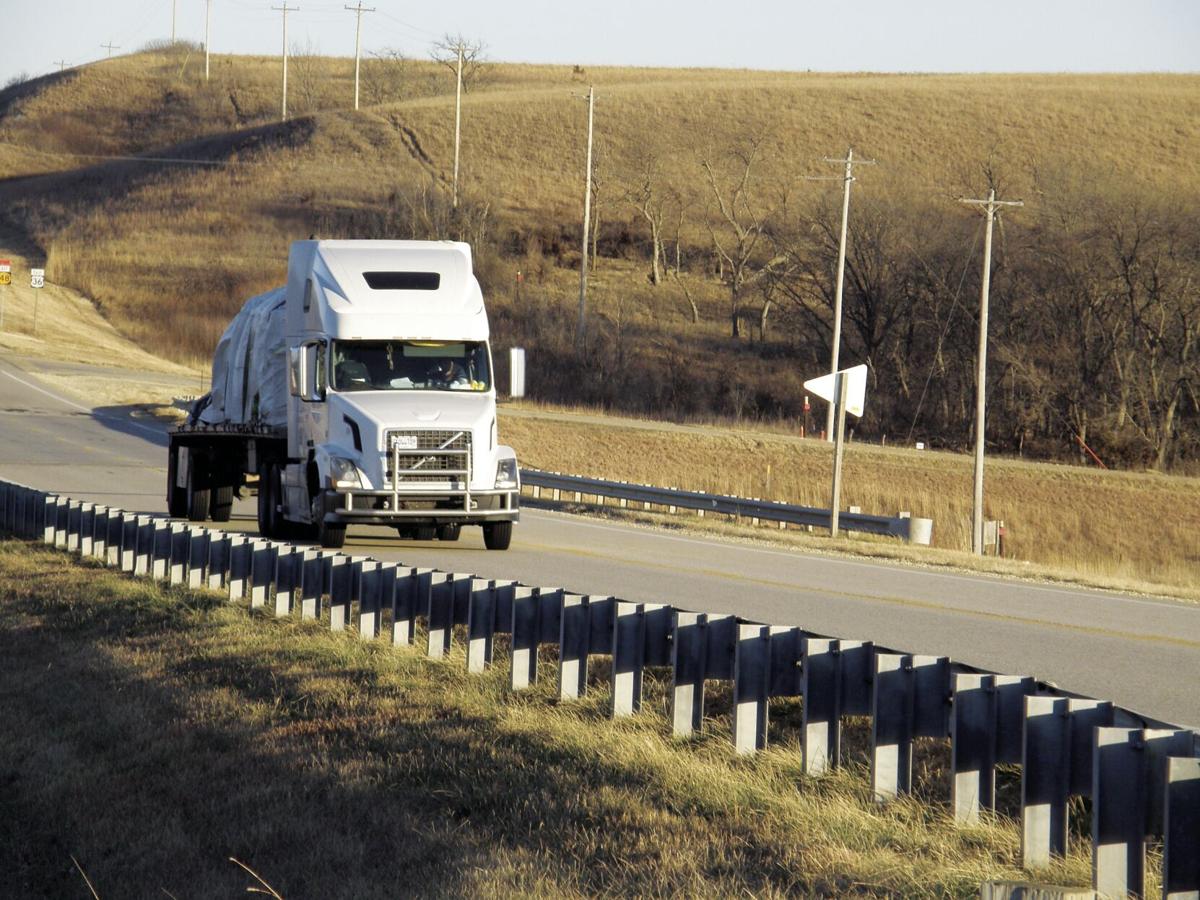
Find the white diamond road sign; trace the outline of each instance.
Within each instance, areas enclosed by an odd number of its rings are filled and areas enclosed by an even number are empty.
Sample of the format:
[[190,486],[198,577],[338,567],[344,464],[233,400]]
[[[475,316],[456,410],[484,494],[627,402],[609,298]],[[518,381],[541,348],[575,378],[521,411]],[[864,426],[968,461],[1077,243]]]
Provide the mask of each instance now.
[[[837,374],[845,375],[845,400],[846,412],[856,417],[861,417],[864,409],[865,391],[867,376],[867,366],[863,364],[848,369],[840,370]],[[804,388],[824,400],[831,403],[834,399],[835,385],[835,373],[804,381]]]

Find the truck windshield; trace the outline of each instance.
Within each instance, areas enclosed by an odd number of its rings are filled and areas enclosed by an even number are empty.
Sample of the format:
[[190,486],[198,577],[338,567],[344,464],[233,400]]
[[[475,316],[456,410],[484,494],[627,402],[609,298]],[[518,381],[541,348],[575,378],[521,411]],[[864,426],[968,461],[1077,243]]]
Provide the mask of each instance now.
[[382,341],[353,341],[337,340],[332,345],[332,386],[338,391],[393,390],[444,390],[485,392],[491,387],[488,349],[486,342],[443,342],[388,340]]

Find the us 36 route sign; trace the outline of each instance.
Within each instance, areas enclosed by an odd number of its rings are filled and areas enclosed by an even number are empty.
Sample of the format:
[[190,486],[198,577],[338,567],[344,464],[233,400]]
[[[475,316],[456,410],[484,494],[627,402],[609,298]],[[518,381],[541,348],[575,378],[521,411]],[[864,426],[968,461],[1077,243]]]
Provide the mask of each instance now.
[[44,269],[31,269],[31,288],[43,288],[45,283],[45,274]]

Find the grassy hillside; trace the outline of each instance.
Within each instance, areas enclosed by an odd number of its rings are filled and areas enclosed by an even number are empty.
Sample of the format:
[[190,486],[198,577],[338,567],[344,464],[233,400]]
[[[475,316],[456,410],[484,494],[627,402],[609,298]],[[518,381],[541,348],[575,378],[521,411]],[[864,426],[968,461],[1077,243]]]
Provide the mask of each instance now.
[[[8,890],[18,896],[86,896],[85,875],[99,896],[232,896],[259,885],[231,859],[247,864],[284,897],[470,896],[475,897],[708,896],[973,897],[984,879],[1020,877],[1015,781],[1001,773],[1001,816],[970,827],[956,826],[944,806],[920,802],[946,796],[948,748],[943,741],[921,741],[914,769],[915,796],[881,806],[872,799],[866,773],[868,730],[852,724],[846,729],[847,768],[820,780],[801,776],[795,702],[773,703],[769,749],[751,758],[735,757],[729,740],[727,696],[710,692],[708,732],[692,741],[671,740],[665,711],[669,685],[648,672],[645,705],[638,716],[615,722],[606,717],[607,678],[595,663],[586,701],[557,705],[552,677],[523,696],[511,695],[503,652],[485,676],[468,676],[461,648],[439,663],[418,652],[328,631],[328,624],[254,615],[214,594],[161,588],[88,565],[65,564],[62,554],[7,541],[0,544],[0,711],[0,861]],[[1071,855],[1041,875],[1058,883],[1088,883],[1087,841],[1075,830]]]
[[[1108,356],[1072,364],[1074,326],[1064,305],[1079,292],[1036,267],[1052,257],[1056,266],[1082,246],[1111,247],[1107,223],[1148,216],[1200,183],[1200,163],[1190,151],[1200,137],[1200,78],[1193,76],[928,76],[490,65],[464,99],[462,206],[453,212],[447,196],[453,145],[453,78],[434,62],[369,60],[364,70],[364,110],[351,112],[351,68],[345,60],[295,57],[290,70],[292,121],[278,124],[278,59],[216,56],[211,81],[203,81],[200,56],[184,48],[111,60],[6,91],[0,99],[0,211],[8,229],[41,248],[50,277],[82,290],[118,328],[142,344],[181,361],[202,362],[244,298],[283,279],[288,241],[305,237],[457,237],[473,242],[499,342],[532,349],[531,388],[543,400],[578,401],[671,417],[713,415],[762,419],[798,416],[802,381],[827,364],[829,247],[808,245],[836,212],[837,184],[803,179],[838,172],[820,158],[854,151],[879,163],[857,173],[844,359],[871,364],[873,398],[861,433],[958,447],[968,441],[979,220],[953,198],[986,194],[985,166],[1002,194],[1030,201],[998,234],[993,326],[993,380],[1002,384],[989,437],[1001,447],[1062,456],[1084,435],[1113,463],[1184,464],[1196,453],[1195,355],[1135,377],[1120,355],[1168,344],[1129,328],[1086,350]],[[753,260],[787,259],[787,282],[748,282],[732,311],[729,269],[714,253],[714,240],[731,243],[702,162],[727,198],[744,170],[735,155],[754,145],[754,163],[739,217],[770,222]],[[596,85],[598,259],[589,286],[591,342],[582,356],[574,348],[585,109],[578,95]],[[682,265],[664,284],[649,285],[650,228],[628,199],[650,173],[668,260]],[[1108,313],[1086,308],[1078,315],[1120,322],[1119,278],[1106,255],[1091,268],[1104,285]],[[1189,230],[1164,252],[1184,268],[1158,283],[1190,285]],[[108,159],[130,154],[196,163]],[[1178,397],[1159,396],[1180,370]],[[743,337],[730,339],[731,319],[740,320]]]

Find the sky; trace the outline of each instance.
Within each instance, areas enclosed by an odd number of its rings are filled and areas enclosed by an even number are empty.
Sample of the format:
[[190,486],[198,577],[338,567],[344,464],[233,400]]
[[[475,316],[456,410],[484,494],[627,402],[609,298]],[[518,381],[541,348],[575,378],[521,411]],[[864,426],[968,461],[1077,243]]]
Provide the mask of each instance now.
[[[572,0],[458,0],[431,4],[402,0],[365,0],[362,18],[363,54],[389,48],[417,58],[427,56],[431,43],[448,32],[486,43],[488,59],[511,62],[832,71],[923,72],[1200,72],[1200,0],[852,0],[846,4],[828,0],[608,0],[586,4]],[[19,74],[34,76],[104,58],[108,42],[119,55],[171,36],[173,2],[179,39],[204,41],[206,0],[0,0],[0,87]],[[282,41],[282,0],[212,0],[212,52],[272,54],[280,52]],[[356,15],[340,0],[289,0],[289,44],[333,56],[353,56]]]

